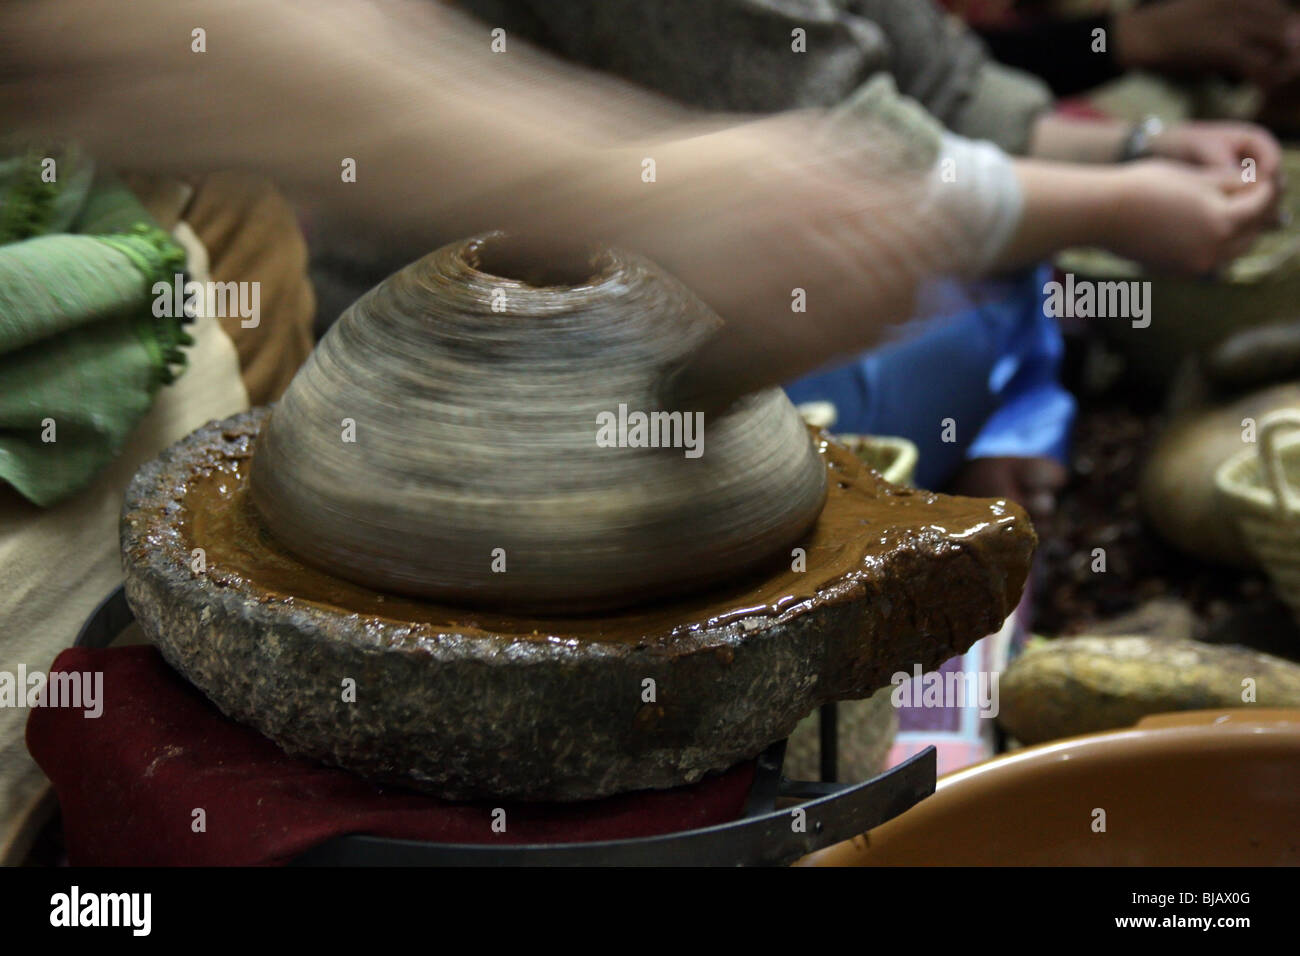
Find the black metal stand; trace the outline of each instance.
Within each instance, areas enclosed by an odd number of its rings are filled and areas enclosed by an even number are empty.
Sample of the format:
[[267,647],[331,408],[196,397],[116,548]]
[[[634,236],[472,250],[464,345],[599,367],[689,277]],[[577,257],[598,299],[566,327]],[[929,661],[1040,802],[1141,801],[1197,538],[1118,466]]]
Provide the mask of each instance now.
[[838,712],[837,703],[833,701],[821,706],[819,713],[819,747],[821,780],[827,783],[836,782],[838,777]]
[[[832,718],[828,723],[826,706],[822,711],[822,782],[792,781],[781,776],[786,741],[775,742],[758,757],[754,783],[741,818],[715,826],[648,837],[580,843],[514,845],[504,844],[443,844],[360,835],[339,836],[313,848],[293,861],[293,865],[390,866],[579,866],[784,865],[821,848],[851,838],[898,816],[934,792],[936,783],[936,752],[933,746],[868,781],[854,784],[836,784],[834,704],[830,704]],[[102,602],[83,627],[76,640],[78,646],[107,647],[134,619],[121,587]]]

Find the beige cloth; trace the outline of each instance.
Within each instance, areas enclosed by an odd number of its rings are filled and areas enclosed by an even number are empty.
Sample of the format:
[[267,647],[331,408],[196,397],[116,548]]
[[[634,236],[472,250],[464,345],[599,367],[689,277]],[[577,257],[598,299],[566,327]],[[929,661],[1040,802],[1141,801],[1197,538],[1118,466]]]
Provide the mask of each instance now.
[[[248,395],[242,381],[236,348],[215,318],[199,318],[191,330],[197,342],[187,350],[188,368],[173,385],[163,388],[150,412],[137,428],[122,455],[85,491],[51,509],[38,509],[7,488],[0,487],[0,669],[15,673],[20,663],[30,670],[46,671],[59,651],[69,646],[97,603],[122,583],[117,527],[125,488],[138,467],[173,442],[211,419],[225,417],[248,408]],[[49,805],[46,780],[26,751],[24,732],[29,711],[23,708],[0,708],[0,863],[13,864],[26,853],[35,823]],[[194,273],[194,263],[207,260],[193,231],[183,222],[172,233],[191,253],[191,276],[202,282],[209,276]]]
[[313,348],[312,327],[316,302],[308,275],[308,251],[293,209],[267,179],[242,173],[224,172],[207,175],[196,182],[194,195],[183,216],[201,238],[210,258],[210,277],[215,281],[259,281],[261,322],[256,328],[244,329],[238,316],[221,317],[222,327],[237,347],[244,382],[253,406],[277,400]]
[[253,174],[232,171],[207,174],[187,183],[150,176],[126,174],[122,176],[157,222],[170,231],[182,217],[203,243],[206,275],[216,282],[253,281],[260,283],[260,325],[244,329],[239,316],[220,317],[221,326],[237,347],[244,383],[253,406],[276,401],[313,348],[312,327],[316,300],[308,274],[308,252],[294,210],[269,180]]

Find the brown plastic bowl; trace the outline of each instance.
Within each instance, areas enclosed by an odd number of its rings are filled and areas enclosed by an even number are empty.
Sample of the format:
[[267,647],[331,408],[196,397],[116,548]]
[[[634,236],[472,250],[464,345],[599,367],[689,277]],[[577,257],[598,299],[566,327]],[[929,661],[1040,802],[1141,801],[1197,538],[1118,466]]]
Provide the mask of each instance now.
[[797,864],[827,866],[936,865],[1300,865],[1300,709],[1235,709],[1168,714],[1146,718],[1130,729],[1074,737],[1023,750],[944,776],[935,794],[901,816],[861,836],[810,855]]

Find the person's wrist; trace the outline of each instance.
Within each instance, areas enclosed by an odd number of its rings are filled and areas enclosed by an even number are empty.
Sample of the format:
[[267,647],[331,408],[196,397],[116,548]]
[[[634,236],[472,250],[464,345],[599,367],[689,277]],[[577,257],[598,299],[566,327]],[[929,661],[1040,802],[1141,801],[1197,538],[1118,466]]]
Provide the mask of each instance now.
[[1146,156],[1155,158],[1176,159],[1182,159],[1183,150],[1180,137],[1176,127],[1164,127],[1148,137],[1146,145]]
[[1131,166],[1119,166],[1094,172],[1098,182],[1095,188],[1095,200],[1089,204],[1090,217],[1085,226],[1091,235],[1089,244],[1112,249],[1130,230],[1127,213],[1130,209],[1141,206],[1144,198],[1138,185],[1137,170]]
[[1121,145],[1118,157],[1119,162],[1129,162],[1139,159],[1158,156],[1172,157],[1182,147],[1168,135],[1168,129],[1160,118],[1154,115],[1149,115],[1130,128]]

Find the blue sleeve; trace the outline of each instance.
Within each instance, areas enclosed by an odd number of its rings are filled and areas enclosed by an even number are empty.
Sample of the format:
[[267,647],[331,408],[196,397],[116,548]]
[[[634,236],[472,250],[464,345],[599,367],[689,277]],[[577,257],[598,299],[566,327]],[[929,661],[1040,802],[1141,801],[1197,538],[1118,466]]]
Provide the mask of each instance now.
[[1075,400],[1057,379],[1064,350],[1063,338],[1055,320],[1045,314],[1041,290],[1050,275],[1050,269],[1036,270],[1032,281],[1038,291],[1022,317],[1013,340],[990,373],[990,388],[998,396],[999,406],[988,418],[967,450],[966,457],[1051,457],[1065,464],[1068,451],[1068,439],[1075,412]]

